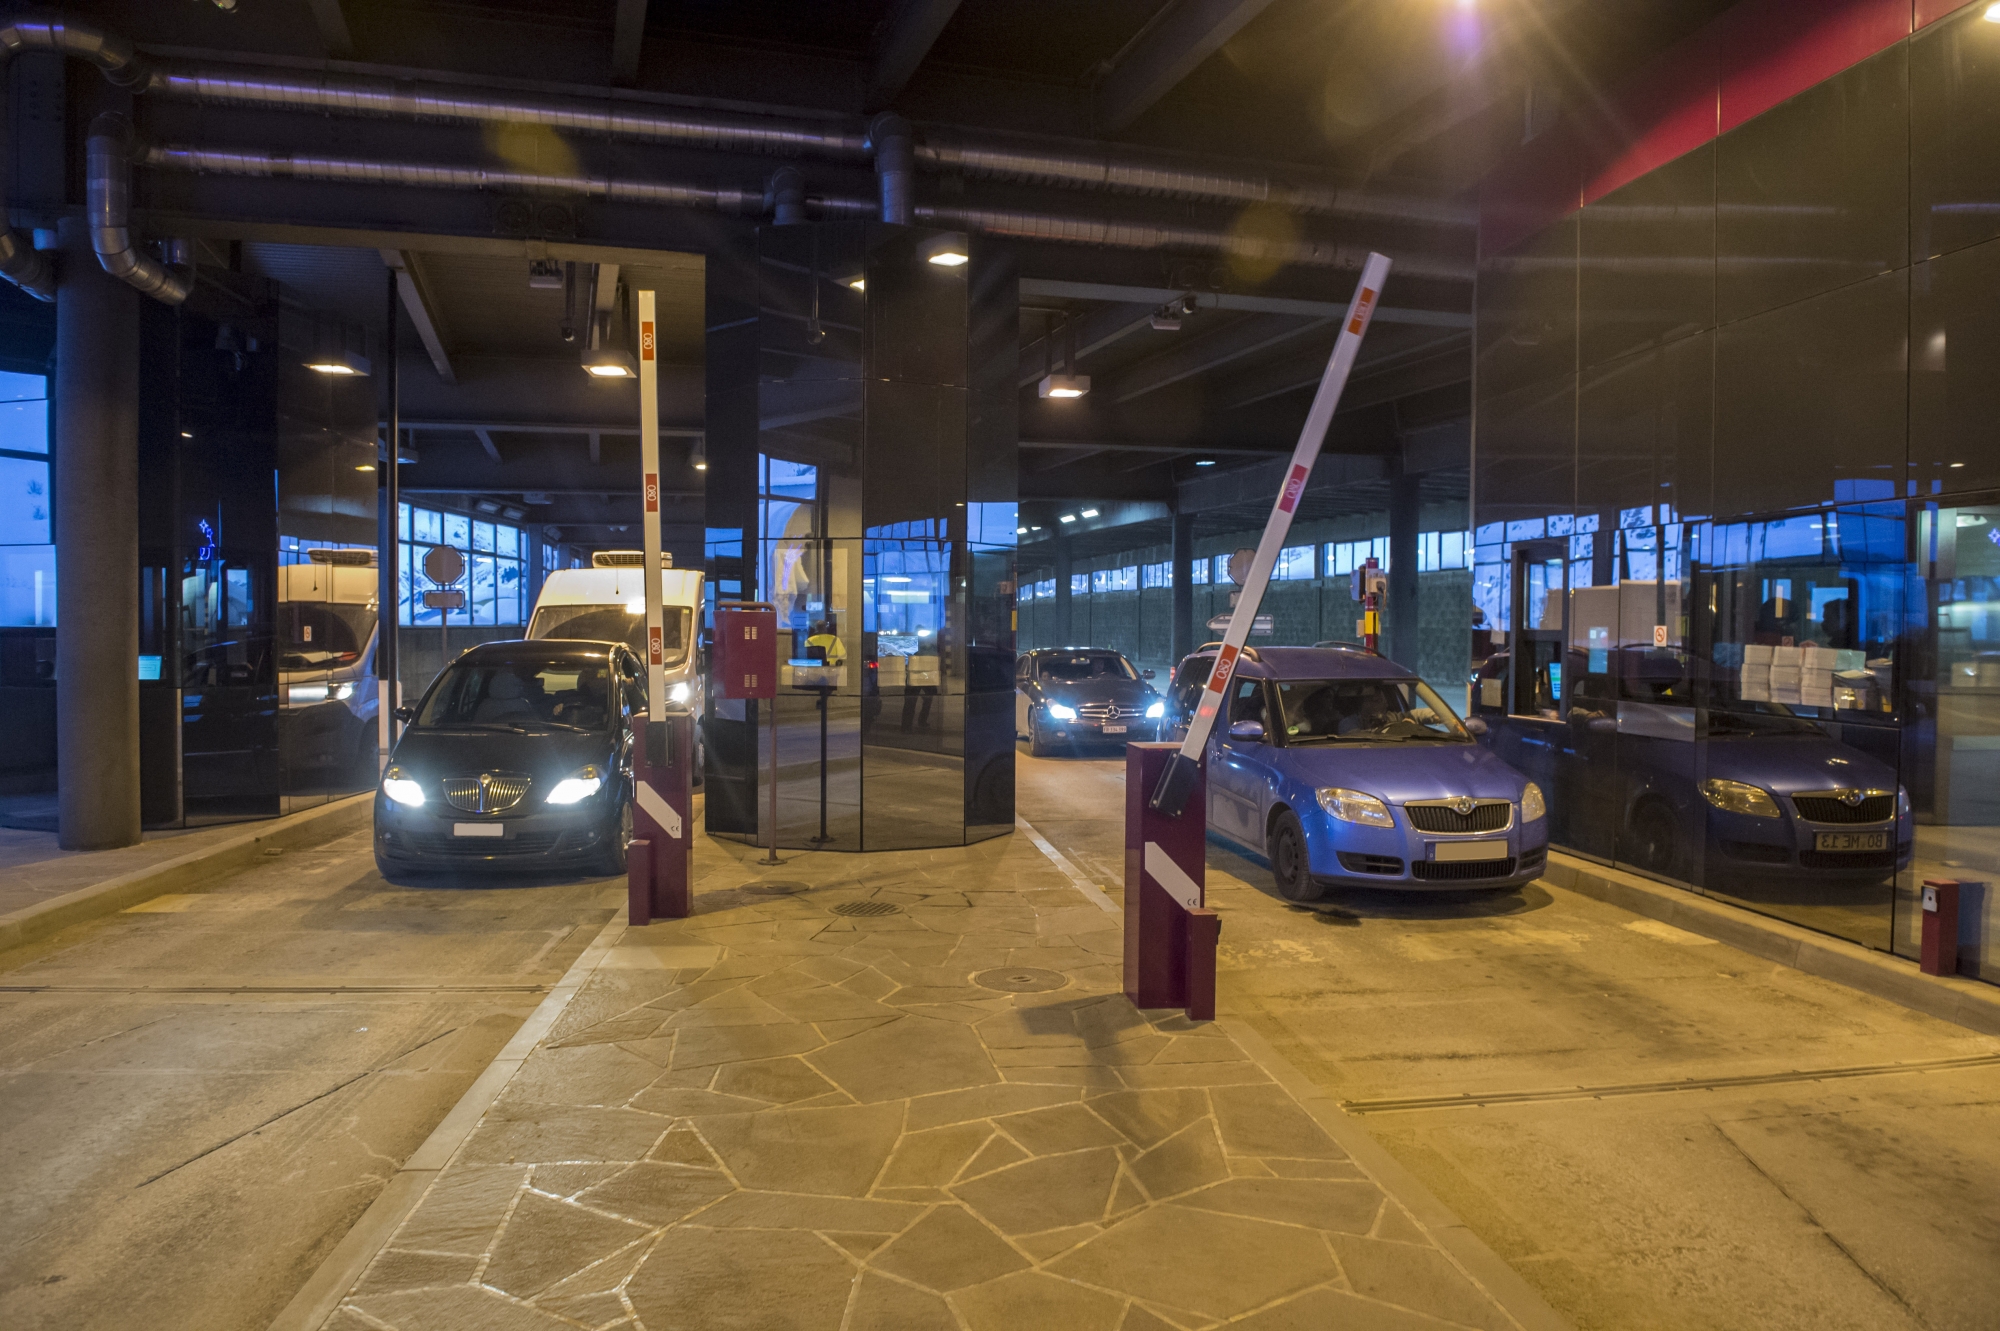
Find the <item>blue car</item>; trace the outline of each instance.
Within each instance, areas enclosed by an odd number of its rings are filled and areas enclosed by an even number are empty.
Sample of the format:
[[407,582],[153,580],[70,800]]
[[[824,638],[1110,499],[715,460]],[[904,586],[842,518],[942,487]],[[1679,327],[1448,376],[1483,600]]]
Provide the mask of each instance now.
[[[1410,670],[1360,649],[1276,647],[1244,651],[1231,683],[1226,723],[1220,718],[1206,754],[1208,830],[1268,856],[1280,894],[1289,901],[1307,902],[1339,887],[1416,889],[1510,888],[1529,882],[1544,869],[1547,841],[1545,801],[1541,789],[1482,745],[1439,697]],[[1176,701],[1188,699],[1207,678],[1216,653],[1206,650],[1185,659],[1175,675]]]

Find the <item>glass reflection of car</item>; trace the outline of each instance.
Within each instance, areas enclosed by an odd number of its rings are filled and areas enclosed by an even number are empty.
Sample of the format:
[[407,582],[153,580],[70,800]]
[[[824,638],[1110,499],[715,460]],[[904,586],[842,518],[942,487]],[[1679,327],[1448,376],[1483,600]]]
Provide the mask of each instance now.
[[378,582],[375,551],[360,549],[312,549],[305,563],[278,568],[279,705],[278,724],[280,754],[286,770],[345,768],[372,775],[377,749],[378,688],[374,673]]
[[624,873],[632,823],[630,753],[633,712],[644,709],[644,677],[638,659],[620,643],[548,641],[498,641],[471,648],[439,674],[415,709],[398,709],[408,724],[377,787],[373,848],[382,873],[473,866],[510,869],[587,868],[607,875]]
[[[1210,831],[1267,854],[1281,895],[1292,901],[1314,900],[1336,886],[1411,889],[1512,888],[1535,878],[1544,868],[1547,837],[1543,794],[1537,785],[1477,743],[1450,707],[1410,670],[1359,649],[1271,648],[1245,652],[1231,680],[1227,707],[1208,743],[1206,799]],[[1214,652],[1184,659],[1176,680],[1208,679]]]
[[1152,740],[1160,737],[1165,722],[1166,702],[1147,682],[1154,672],[1140,671],[1122,654],[1108,649],[1033,649],[1018,658],[1016,666],[1016,734],[1028,737],[1034,756],[1047,756],[1062,744],[1107,740]]
[[[1835,738],[1822,724],[1777,702],[1728,699],[1706,709],[1705,755],[1697,756],[1694,687],[1678,652],[1620,648],[1594,673],[1588,652],[1565,653],[1571,696],[1562,700],[1560,680],[1537,679],[1533,691],[1542,722],[1505,715],[1502,705],[1510,653],[1495,653],[1474,677],[1475,717],[1488,725],[1483,741],[1549,784],[1557,801],[1574,800],[1579,808],[1556,808],[1556,821],[1573,829],[1568,841],[1596,833],[1617,859],[1652,872],[1721,887],[1746,881],[1875,884],[1910,863],[1915,840],[1909,802],[1891,765]],[[1595,830],[1581,825],[1584,818],[1601,818],[1608,825]],[[1552,732],[1537,742],[1528,730]]]

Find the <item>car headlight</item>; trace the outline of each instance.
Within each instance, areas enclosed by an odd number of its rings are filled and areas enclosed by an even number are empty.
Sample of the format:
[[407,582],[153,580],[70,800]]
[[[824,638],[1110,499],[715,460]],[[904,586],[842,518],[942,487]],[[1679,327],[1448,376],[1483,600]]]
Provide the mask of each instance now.
[[587,766],[558,782],[546,798],[545,803],[553,805],[572,805],[595,795],[604,783],[595,766]]
[[313,684],[298,684],[290,686],[287,692],[288,703],[293,706],[304,706],[324,702],[328,697],[328,687],[323,682]]
[[400,767],[392,766],[385,772],[381,787],[383,794],[394,802],[410,807],[421,807],[425,802],[425,797],[421,784],[405,775]]
[[669,701],[678,704],[688,702],[691,697],[691,688],[687,682],[681,682],[674,685],[669,692]]
[[1343,788],[1321,788],[1316,793],[1321,808],[1338,820],[1371,826],[1394,827],[1393,818],[1383,801],[1365,793]]
[[1521,798],[1521,818],[1523,823],[1531,822],[1544,817],[1546,813],[1546,806],[1543,793],[1537,784],[1531,781],[1525,785]]
[[1156,701],[1146,709],[1145,714],[1146,719],[1161,719],[1165,713],[1165,706],[1164,701]]
[[1780,811],[1770,795],[1760,788],[1745,783],[1713,778],[1701,782],[1700,790],[1704,798],[1713,806],[1724,811],[1758,817],[1775,818],[1780,816]]
[[1051,718],[1060,721],[1074,721],[1078,715],[1073,707],[1055,703],[1048,703],[1046,710]]

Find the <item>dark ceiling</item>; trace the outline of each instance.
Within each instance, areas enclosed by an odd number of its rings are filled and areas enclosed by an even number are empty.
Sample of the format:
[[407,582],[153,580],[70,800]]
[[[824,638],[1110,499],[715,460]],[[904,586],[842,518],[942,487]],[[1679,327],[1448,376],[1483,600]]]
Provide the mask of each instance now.
[[[1030,184],[934,167],[917,174],[919,205],[1017,208],[1383,250],[1399,259],[1327,448],[1438,476],[1427,488],[1463,486],[1464,455],[1437,444],[1469,416],[1472,203],[1478,178],[1561,105],[1587,102],[1661,48],[1713,18],[1730,0],[1226,0],[490,0],[103,0],[65,5],[65,15],[125,34],[155,58],[394,78],[657,110],[685,107],[791,117],[859,135],[871,113],[888,108],[916,122],[920,140],[968,134],[1071,152],[1139,152],[1192,169],[1263,171],[1294,185],[1345,190],[1385,206],[1332,211]],[[557,227],[509,235],[491,195],[160,172],[140,177],[137,199],[160,233],[197,234],[250,270],[281,279],[296,299],[381,333],[384,265],[403,263],[422,298],[403,315],[407,399],[419,416],[486,429],[466,467],[502,460],[505,427],[572,424],[574,446],[633,411],[616,390],[585,383],[559,336],[561,294],[528,287],[530,257],[652,265],[679,372],[662,415],[685,430],[700,426],[701,252],[743,219],[559,200]],[[1350,266],[1245,261],[1197,244],[1096,246],[1012,239],[1022,272],[1022,500],[1165,501],[1189,480],[1290,450],[1354,283]],[[525,132],[202,105],[136,98],[141,132],[158,140],[478,165],[521,165],[761,189],[781,157]],[[798,162],[813,198],[873,196],[868,161],[833,154]],[[1091,395],[1065,404],[1036,398],[1033,381],[1073,343]],[[1155,330],[1148,317],[1166,300],[1187,295],[1198,305],[1177,330]],[[1329,502],[1341,511],[1378,498],[1364,486]]]

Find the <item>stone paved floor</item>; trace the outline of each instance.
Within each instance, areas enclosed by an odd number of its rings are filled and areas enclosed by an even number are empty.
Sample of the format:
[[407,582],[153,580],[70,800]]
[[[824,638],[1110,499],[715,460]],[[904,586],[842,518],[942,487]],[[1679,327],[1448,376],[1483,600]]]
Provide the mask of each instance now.
[[627,932],[327,1324],[339,1331],[585,1327],[1060,1331],[1064,1329],[1509,1327],[1515,1325],[1292,1099],[1220,1031],[1165,1012],[1137,1013],[1119,993],[1120,929],[1018,834],[957,851],[795,856],[775,870],[752,867],[753,850],[705,840],[698,852],[697,916]]

